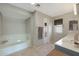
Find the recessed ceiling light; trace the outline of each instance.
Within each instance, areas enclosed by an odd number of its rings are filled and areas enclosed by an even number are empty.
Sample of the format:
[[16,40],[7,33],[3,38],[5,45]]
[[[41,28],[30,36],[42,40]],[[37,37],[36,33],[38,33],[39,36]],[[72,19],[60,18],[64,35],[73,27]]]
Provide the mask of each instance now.
[[36,3],[34,2],[31,3],[32,5]]
[[17,42],[21,42],[21,40],[17,40]]

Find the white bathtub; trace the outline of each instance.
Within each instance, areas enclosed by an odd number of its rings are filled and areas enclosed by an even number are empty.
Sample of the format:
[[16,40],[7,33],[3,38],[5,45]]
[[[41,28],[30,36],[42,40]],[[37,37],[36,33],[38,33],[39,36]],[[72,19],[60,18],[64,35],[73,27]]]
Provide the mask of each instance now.
[[7,45],[9,46],[3,45],[5,46],[0,47],[0,56],[3,56],[8,55],[21,50],[29,47],[29,45],[25,42],[21,42],[13,45]]
[[[0,56],[8,55],[17,51],[19,51],[30,46],[30,41],[31,43],[30,38],[30,36],[22,35],[23,34],[19,35],[5,35],[3,39],[9,40],[8,41],[8,42],[4,44],[0,44]],[[19,40],[19,41],[18,42],[18,40]]]

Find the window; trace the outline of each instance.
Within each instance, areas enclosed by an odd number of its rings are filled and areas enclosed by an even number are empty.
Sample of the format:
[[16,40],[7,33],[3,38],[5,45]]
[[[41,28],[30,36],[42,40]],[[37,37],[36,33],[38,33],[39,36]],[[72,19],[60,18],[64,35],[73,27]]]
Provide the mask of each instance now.
[[54,21],[54,26],[55,24],[54,28],[55,26],[55,32],[58,33],[62,33],[63,31],[63,19],[58,19]]
[[62,33],[63,29],[63,25],[56,25],[55,28],[55,32],[58,33]]
[[69,22],[69,30],[71,31],[78,30],[78,21],[74,20],[70,21]]

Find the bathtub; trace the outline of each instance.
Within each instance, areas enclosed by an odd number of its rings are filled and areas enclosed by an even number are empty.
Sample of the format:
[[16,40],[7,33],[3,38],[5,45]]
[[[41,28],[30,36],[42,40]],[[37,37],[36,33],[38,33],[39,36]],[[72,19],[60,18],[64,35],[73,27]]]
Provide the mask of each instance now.
[[29,47],[29,44],[28,46],[26,42],[22,42],[15,44],[6,46],[6,45],[0,47],[0,56],[5,56],[13,53],[21,50]]
[[[23,35],[17,35],[19,36],[15,35],[14,36],[12,35],[8,35],[4,37],[4,39],[8,39],[8,42],[4,44],[0,44],[0,56],[5,56],[13,53],[21,50],[26,48],[30,47],[30,41],[31,43],[30,39],[29,37],[28,39],[29,35],[26,40],[26,36],[25,39]],[[19,40],[19,38],[20,38],[20,39]],[[20,42],[20,40],[21,40],[21,41]]]

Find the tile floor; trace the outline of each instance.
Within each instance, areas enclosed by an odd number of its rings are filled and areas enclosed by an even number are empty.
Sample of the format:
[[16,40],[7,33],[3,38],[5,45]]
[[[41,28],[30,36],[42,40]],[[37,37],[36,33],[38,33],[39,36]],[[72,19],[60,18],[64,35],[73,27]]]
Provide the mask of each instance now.
[[15,53],[8,55],[11,56],[44,56],[48,55],[48,53],[54,49],[54,45],[49,43],[45,44],[41,46],[40,46],[36,47],[38,46],[28,48]]

